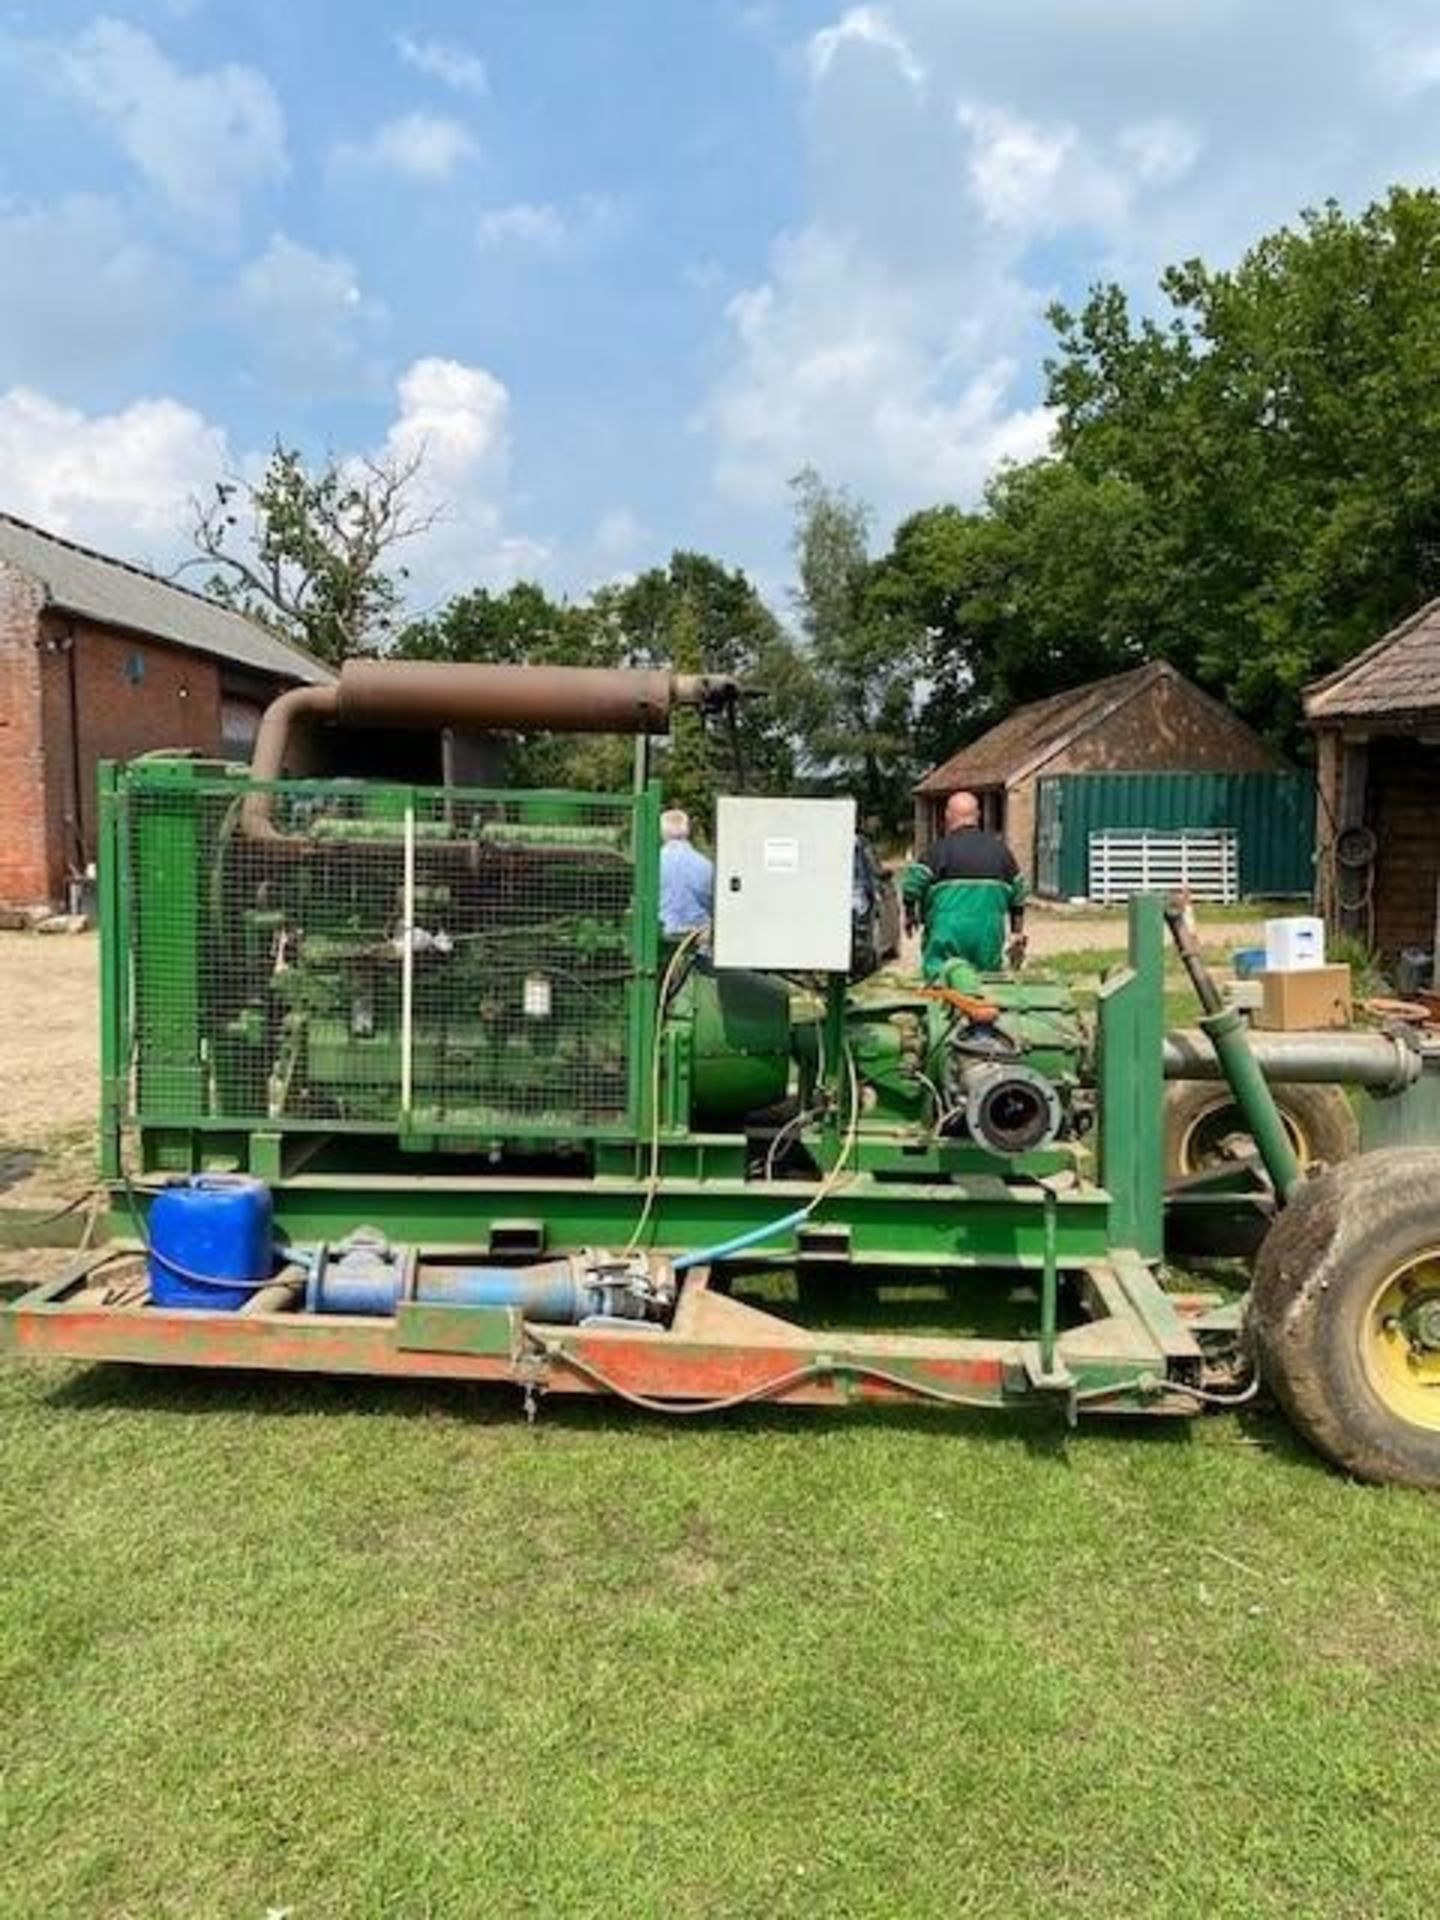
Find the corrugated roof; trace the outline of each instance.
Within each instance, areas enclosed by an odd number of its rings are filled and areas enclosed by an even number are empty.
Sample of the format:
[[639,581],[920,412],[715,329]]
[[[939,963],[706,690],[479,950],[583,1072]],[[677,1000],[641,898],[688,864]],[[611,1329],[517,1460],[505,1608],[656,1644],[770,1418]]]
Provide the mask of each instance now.
[[1440,601],[1431,601],[1352,661],[1305,690],[1304,710],[1307,720],[1322,723],[1369,716],[1431,715],[1440,710]]
[[928,773],[914,790],[920,794],[947,794],[958,789],[1003,785],[1041,765],[1069,743],[1110,716],[1147,687],[1166,677],[1182,678],[1166,663],[1152,662],[1138,668],[1072,688],[1016,709],[1004,720]]
[[168,582],[141,568],[58,537],[6,513],[0,512],[0,561],[7,561],[43,583],[50,604],[61,610],[174,643],[268,675],[311,684],[327,683],[335,676],[318,660],[243,616],[190,589]]

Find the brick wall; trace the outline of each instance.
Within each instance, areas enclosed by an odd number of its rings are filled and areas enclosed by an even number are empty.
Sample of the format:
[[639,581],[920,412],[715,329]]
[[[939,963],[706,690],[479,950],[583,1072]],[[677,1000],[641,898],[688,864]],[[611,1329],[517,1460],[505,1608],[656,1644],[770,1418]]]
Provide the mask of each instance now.
[[1005,838],[1028,884],[1033,890],[1036,874],[1036,831],[1037,783],[1034,778],[1018,784],[1007,792],[1005,815]]
[[44,804],[45,760],[40,688],[42,665],[36,646],[43,591],[29,576],[0,561],[0,903],[34,905],[49,897]]
[[[41,618],[44,726],[47,743],[47,845],[53,896],[59,896],[67,869],[95,857],[96,771],[101,760],[125,760],[160,748],[188,748],[218,754],[221,729],[220,662],[59,613],[47,612]],[[72,752],[67,642],[73,637],[79,736]],[[79,819],[77,823],[75,777],[78,770]]]
[[[123,760],[157,748],[178,747],[218,753],[221,733],[221,664],[216,660],[45,609],[43,585],[0,562],[0,905],[27,905],[63,901],[66,875],[95,857],[96,768],[103,759]],[[73,657],[78,736],[72,743],[71,661]]]

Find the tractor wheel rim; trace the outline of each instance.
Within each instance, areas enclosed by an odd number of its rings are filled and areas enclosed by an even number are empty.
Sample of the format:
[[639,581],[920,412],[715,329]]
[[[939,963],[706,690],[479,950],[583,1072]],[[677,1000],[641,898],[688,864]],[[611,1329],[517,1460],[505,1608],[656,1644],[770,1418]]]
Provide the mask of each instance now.
[[[1223,1140],[1232,1135],[1249,1135],[1242,1116],[1232,1100],[1220,1100],[1195,1115],[1183,1130],[1179,1145],[1179,1163],[1182,1174],[1196,1173],[1231,1163],[1231,1157],[1223,1151]],[[1280,1108],[1281,1122],[1302,1170],[1308,1170],[1314,1159],[1308,1138],[1293,1116]],[[1229,1116],[1232,1123],[1221,1128],[1218,1124]]]
[[1440,1348],[1416,1342],[1416,1315],[1424,1309],[1431,1324],[1440,1316],[1440,1250],[1437,1246],[1413,1257],[1391,1273],[1377,1288],[1365,1318],[1361,1344],[1365,1369],[1372,1389],[1390,1412],[1413,1426],[1440,1433]]

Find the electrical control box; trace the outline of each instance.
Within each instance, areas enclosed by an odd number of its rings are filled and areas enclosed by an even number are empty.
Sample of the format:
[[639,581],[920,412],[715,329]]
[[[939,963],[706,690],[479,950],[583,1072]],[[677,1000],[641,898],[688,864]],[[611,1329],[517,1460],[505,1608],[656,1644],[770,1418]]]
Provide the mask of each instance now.
[[856,809],[853,799],[780,799],[723,796],[717,801],[714,959],[717,967],[848,973],[851,959]]

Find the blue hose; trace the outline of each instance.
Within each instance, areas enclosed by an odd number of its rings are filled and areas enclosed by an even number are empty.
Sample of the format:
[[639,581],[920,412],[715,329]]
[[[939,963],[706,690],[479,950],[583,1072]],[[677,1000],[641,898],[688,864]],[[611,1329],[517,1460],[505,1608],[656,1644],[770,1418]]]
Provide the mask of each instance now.
[[679,1274],[697,1266],[710,1264],[745,1250],[770,1236],[800,1225],[808,1216],[811,1210],[807,1207],[798,1209],[783,1217],[761,1226],[751,1229],[708,1248],[683,1254],[673,1262],[673,1270]]

